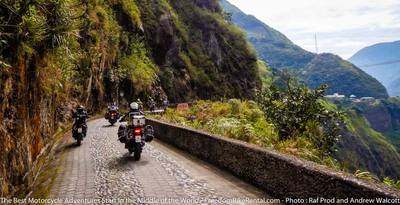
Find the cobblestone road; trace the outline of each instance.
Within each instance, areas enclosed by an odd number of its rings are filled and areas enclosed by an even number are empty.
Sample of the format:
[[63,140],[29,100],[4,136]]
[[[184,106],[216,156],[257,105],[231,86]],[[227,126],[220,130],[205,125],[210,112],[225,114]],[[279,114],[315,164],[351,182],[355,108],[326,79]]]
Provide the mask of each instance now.
[[81,146],[77,147],[71,139],[66,147],[63,156],[62,166],[53,186],[49,199],[58,199],[60,204],[150,204],[225,204],[257,204],[248,200],[237,200],[238,198],[245,199],[254,199],[269,198],[265,193],[231,175],[168,145],[162,143],[156,140],[145,146],[140,161],[134,161],[122,144],[118,141],[116,136],[118,125],[110,126],[107,121],[101,119],[90,122],[87,136]]

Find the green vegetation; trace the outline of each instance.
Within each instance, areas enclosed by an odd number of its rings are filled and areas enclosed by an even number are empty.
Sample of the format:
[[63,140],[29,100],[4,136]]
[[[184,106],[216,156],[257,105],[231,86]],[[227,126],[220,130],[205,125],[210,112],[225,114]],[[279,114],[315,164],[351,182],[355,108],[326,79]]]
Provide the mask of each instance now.
[[[139,97],[143,99],[148,96],[158,100],[168,97],[171,102],[179,102],[197,99],[227,99],[231,98],[254,99],[256,88],[269,88],[275,79],[271,68],[257,58],[256,54],[239,28],[231,24],[229,15],[221,11],[217,1],[157,0],[89,0],[85,1],[71,0],[40,0],[36,1],[4,0],[0,3],[0,118],[0,155],[13,159],[0,162],[1,192],[8,196],[24,190],[18,188],[30,186],[23,179],[44,147],[55,140],[51,134],[69,119],[71,108],[80,102],[94,112],[101,110],[106,103],[119,99],[123,105]],[[251,101],[232,100],[225,102],[200,101],[187,111],[179,114],[170,109],[161,118],[228,137],[270,148],[332,166],[337,164],[331,157],[336,127],[321,127],[322,123],[331,123],[334,107],[320,100],[324,89],[309,90],[301,86],[287,89],[288,97],[282,92],[271,88],[270,93],[262,93],[260,100],[261,106]],[[322,55],[317,58],[294,45],[284,46],[291,41],[265,25],[248,25],[252,28],[266,30],[267,34],[257,46],[267,42],[278,48],[268,55],[288,53],[278,60],[283,63],[281,67],[299,68],[305,66],[304,72],[314,73],[311,78],[301,78],[311,85],[319,86],[321,78],[333,85],[328,92],[352,93],[360,96],[367,95],[385,97],[386,93],[379,85],[352,65],[335,57]],[[351,161],[348,157],[356,156],[355,165],[372,170],[382,176],[396,177],[398,156],[382,135],[369,128],[368,122],[357,114],[348,118],[350,134],[343,146],[345,151],[340,159]],[[372,157],[375,164],[384,167],[377,170],[365,163],[365,156]],[[391,113],[397,113],[398,99],[390,99]],[[280,42],[264,41],[270,36],[280,38]],[[268,62],[272,68],[280,66],[276,60]],[[320,64],[327,68],[323,72],[317,73]],[[259,37],[257,31],[249,35],[250,39]],[[348,87],[360,89],[358,93]],[[352,150],[361,150],[353,155]],[[315,59],[305,67],[311,58]],[[395,166],[391,168],[390,159]]]
[[119,64],[118,77],[123,79],[126,78],[130,79],[133,83],[135,85],[137,94],[145,91],[150,92],[151,88],[156,82],[158,68],[149,57],[148,51],[147,50],[142,39],[137,37],[131,42],[130,49],[130,54],[121,58]]
[[226,21],[217,3],[213,1],[207,3],[192,1],[180,0],[174,1],[138,0],[138,5],[143,17],[142,21],[146,40],[156,64],[160,68],[158,74],[160,83],[170,100],[175,101],[188,101],[192,99],[218,99],[222,97],[254,98],[254,92],[249,92],[262,85],[259,77],[257,59],[255,54],[248,44],[240,30]]
[[387,185],[395,188],[400,189],[400,180],[398,180],[396,181],[388,177],[385,177],[383,181],[383,183]]
[[1,138],[0,143],[0,154],[22,162],[14,163],[11,159],[0,163],[0,174],[4,180],[0,182],[1,192],[7,196],[19,192],[21,187],[27,187],[23,177],[43,148],[54,140],[50,134],[69,119],[71,109],[78,104],[84,104],[92,113],[102,110],[107,103],[118,100],[122,107],[134,99],[140,98],[145,101],[150,97],[159,101],[168,97],[171,102],[187,101],[191,99],[217,99],[225,97],[250,98],[254,97],[254,89],[261,86],[256,55],[249,45],[240,30],[224,20],[222,12],[219,8],[217,1],[208,2],[179,0],[174,1],[164,0],[89,0],[85,1],[71,0],[42,0],[34,1],[12,0],[1,0],[0,5],[0,131]]
[[258,107],[255,102],[241,101],[236,99],[232,99],[227,102],[198,101],[195,105],[191,106],[188,111],[178,112],[172,109],[167,109],[166,113],[161,116],[156,116],[157,118],[187,126],[208,131],[219,135],[257,144],[264,147],[273,147],[276,143],[278,139],[275,131],[273,125],[269,124],[263,116],[262,112]]
[[347,61],[342,59],[338,56],[330,54],[317,54],[306,51],[289,40],[285,35],[270,27],[253,16],[245,14],[239,9],[225,0],[221,0],[221,4],[226,13],[229,13],[228,17],[233,23],[241,28],[247,35],[248,40],[253,45],[261,59],[268,63],[271,68],[281,71],[286,70],[290,71],[308,86],[313,89],[317,88],[322,84],[328,84],[327,94],[339,93],[349,96],[353,94],[360,97],[369,96],[380,98],[388,98],[387,90],[378,81]]
[[276,125],[277,122],[267,118],[256,102],[250,101],[241,101],[236,99],[232,99],[224,102],[198,101],[186,111],[177,112],[176,110],[168,108],[163,115],[154,116],[155,118],[205,131],[222,136],[247,142],[263,147],[277,150],[281,152],[297,156],[333,167],[338,167],[338,163],[329,156],[321,153],[321,151],[315,143],[315,140],[302,133],[295,137],[289,138],[283,138],[279,136],[279,132]]
[[262,88],[268,89],[272,84],[273,80],[273,74],[271,69],[264,61],[260,60],[257,61],[257,62],[259,70],[259,74],[261,78],[262,82]]
[[388,186],[395,188],[400,189],[400,180],[394,180],[389,177],[384,177],[383,180],[381,180],[369,172],[365,171],[364,172],[359,170],[358,170],[354,173],[354,177],[355,176],[358,178],[366,180],[373,181],[377,183],[381,183]]
[[274,86],[271,86],[270,89],[260,92],[257,99],[266,116],[273,121],[278,131],[280,139],[284,140],[293,138],[304,137],[310,140],[317,149],[319,150],[321,157],[329,157],[334,151],[334,146],[339,135],[339,126],[341,121],[340,114],[334,107],[329,107],[327,103],[321,100],[327,87],[324,85],[314,90],[310,90],[305,86],[298,83],[288,75],[284,78],[286,92],[281,91]]
[[[340,138],[336,135],[324,137],[323,130],[319,129],[314,123],[307,123],[306,119],[303,123],[308,125],[304,131],[299,133],[300,129],[293,132],[295,136],[285,139],[279,133],[278,127],[284,117],[277,119],[267,117],[258,104],[252,101],[241,101],[236,99],[232,99],[225,102],[198,101],[187,110],[177,112],[175,109],[168,108],[164,114],[155,116],[154,117],[161,120],[186,126],[212,133],[225,137],[239,140],[284,153],[293,155],[322,164],[326,165],[335,169],[346,171],[353,173],[356,177],[373,181],[379,183],[383,183],[396,188],[399,182],[392,180],[396,176],[398,176],[396,168],[399,161],[399,155],[390,143],[379,133],[369,127],[365,119],[353,111],[348,111],[341,115],[346,123],[341,125]],[[324,115],[327,115],[325,111],[332,114],[335,119],[339,114],[335,105],[319,99],[314,106],[323,111]],[[333,142],[338,139],[337,144]]]
[[395,131],[396,127],[396,114],[395,109],[390,110],[386,100],[378,100],[371,102],[359,102],[355,103],[349,100],[343,100],[335,103],[345,112],[344,118],[347,125],[342,130],[342,137],[338,144],[338,152],[335,153],[335,158],[342,162],[344,169],[348,170],[352,172],[359,169],[368,171],[375,175],[379,179],[383,180],[384,177],[388,176],[396,180],[400,174],[400,157],[398,143],[398,136]]
[[338,56],[331,54],[321,54],[316,56],[304,67],[294,72],[295,74],[311,88],[316,88],[322,84],[328,84],[329,86],[327,92],[328,94],[339,93],[347,96],[354,95],[361,97],[365,97],[386,98],[388,97],[385,87],[375,79],[347,61],[343,60]]

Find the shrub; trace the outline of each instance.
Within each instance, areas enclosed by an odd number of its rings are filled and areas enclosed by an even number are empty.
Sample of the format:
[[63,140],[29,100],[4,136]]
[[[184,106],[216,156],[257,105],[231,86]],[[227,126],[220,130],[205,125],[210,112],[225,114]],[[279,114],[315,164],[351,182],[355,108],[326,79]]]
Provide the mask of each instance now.
[[339,126],[341,121],[339,112],[328,108],[320,101],[323,96],[327,86],[323,85],[316,89],[312,90],[303,85],[300,84],[287,75],[284,80],[286,88],[286,91],[282,91],[272,85],[269,90],[264,90],[258,93],[257,98],[261,109],[264,111],[266,118],[271,120],[271,121],[276,127],[279,134],[280,141],[284,141],[303,137],[312,141],[313,145],[319,150],[322,157],[330,156],[334,150],[334,146],[339,136]]

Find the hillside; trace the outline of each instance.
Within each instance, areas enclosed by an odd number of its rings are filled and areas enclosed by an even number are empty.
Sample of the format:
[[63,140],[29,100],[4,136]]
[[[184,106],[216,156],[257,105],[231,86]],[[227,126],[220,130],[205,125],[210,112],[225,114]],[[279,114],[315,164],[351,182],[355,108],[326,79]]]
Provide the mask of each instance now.
[[388,92],[391,94],[389,95],[396,96],[400,96],[400,77],[390,83],[388,87],[387,86]]
[[386,100],[379,100],[367,102],[354,102],[349,99],[335,100],[334,102],[340,110],[345,111],[346,115],[347,129],[344,130],[338,147],[339,151],[336,154],[336,158],[340,161],[344,163],[345,167],[353,172],[358,169],[367,170],[382,178],[388,176],[399,179],[400,173],[400,137],[399,133],[400,129],[400,103],[399,99],[393,98]]
[[389,177],[396,179],[398,179],[400,175],[400,155],[397,147],[394,146],[392,141],[386,138],[384,134],[373,129],[369,126],[371,122],[362,114],[356,113],[353,109],[346,112],[348,119],[348,128],[342,133],[342,137],[338,144],[338,152],[335,153],[335,158],[342,163],[345,168],[354,173],[357,170],[369,171],[380,178]]
[[385,88],[377,81],[349,62],[342,59],[338,56],[331,54],[321,54],[316,56],[302,69],[296,72],[298,77],[303,80],[306,84],[312,88],[315,88],[322,84],[326,84],[331,85],[328,89],[327,93],[340,93],[347,96],[354,95],[361,97],[364,96],[370,96],[378,98],[386,98],[387,96]]
[[225,0],[221,0],[221,4],[225,11],[230,14],[231,21],[243,30],[247,35],[248,39],[256,49],[260,58],[265,61],[274,69],[282,70],[288,69],[297,74],[298,77],[311,87],[314,87],[319,84],[324,83],[329,85],[328,94],[339,93],[347,95],[354,94],[360,96],[370,96],[378,98],[386,98],[388,95],[384,87],[376,80],[355,66],[337,56],[330,54],[324,54],[318,55],[307,51],[294,44],[284,35],[278,31],[270,27],[253,16],[245,14],[239,9]]
[[394,41],[396,42],[379,43],[362,49],[352,56],[349,61],[353,63],[378,80],[386,87],[388,91],[391,96],[400,96],[400,61],[400,41]]
[[70,121],[71,109],[79,103],[84,104],[92,114],[102,109],[106,104],[113,101],[120,101],[121,107],[135,99],[140,98],[146,102],[148,95],[159,101],[168,96],[170,102],[180,102],[199,98],[210,99],[226,97],[253,98],[253,89],[261,85],[256,55],[249,48],[244,36],[238,29],[225,21],[218,4],[213,0],[198,0],[194,1],[178,0],[140,0],[86,1],[64,0],[36,1],[11,1],[7,0],[0,4],[0,24],[5,26],[0,26],[0,109],[0,156],[1,196],[8,196],[19,192],[21,187],[27,186],[32,179],[23,176],[33,168],[35,161],[45,146],[54,141],[53,133],[63,127]]

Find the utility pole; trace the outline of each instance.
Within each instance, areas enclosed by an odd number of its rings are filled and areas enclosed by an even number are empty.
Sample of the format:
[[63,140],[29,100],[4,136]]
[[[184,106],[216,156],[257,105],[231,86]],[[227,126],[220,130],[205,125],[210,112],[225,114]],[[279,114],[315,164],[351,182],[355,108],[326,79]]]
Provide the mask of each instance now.
[[315,32],[315,46],[316,54],[318,54],[318,44],[317,39],[317,35]]

